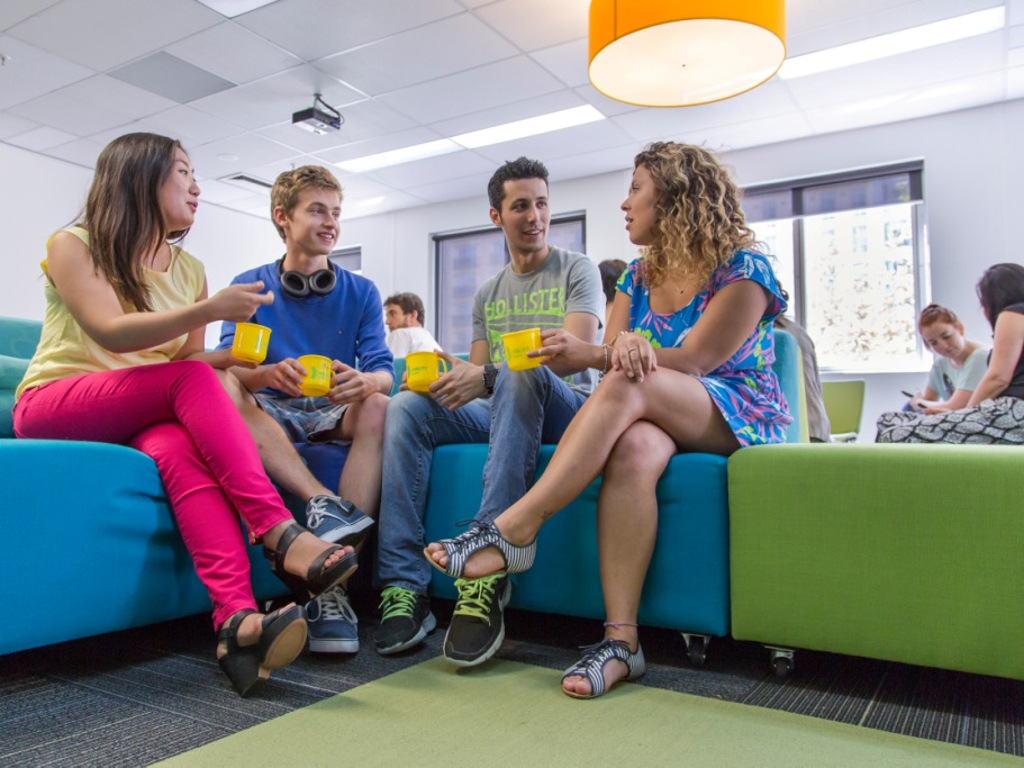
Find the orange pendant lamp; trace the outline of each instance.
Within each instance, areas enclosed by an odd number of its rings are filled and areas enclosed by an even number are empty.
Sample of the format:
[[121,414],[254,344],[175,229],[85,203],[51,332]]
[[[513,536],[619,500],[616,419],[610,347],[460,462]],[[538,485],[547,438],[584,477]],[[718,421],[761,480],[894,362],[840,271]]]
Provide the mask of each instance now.
[[784,0],[592,0],[590,6],[589,37],[589,77],[596,90],[613,99],[642,106],[661,107],[689,106],[726,99],[756,87],[774,76],[786,57]]

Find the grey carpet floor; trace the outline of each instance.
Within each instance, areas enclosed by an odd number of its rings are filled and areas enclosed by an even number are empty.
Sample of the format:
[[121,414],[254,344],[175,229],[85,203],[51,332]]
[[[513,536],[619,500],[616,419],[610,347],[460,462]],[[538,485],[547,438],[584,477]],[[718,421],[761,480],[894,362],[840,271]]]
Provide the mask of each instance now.
[[[140,766],[173,756],[438,655],[452,604],[435,601],[441,627],[418,649],[383,659],[372,650],[373,607],[360,604],[362,650],[354,656],[307,654],[275,676],[259,698],[239,699],[217,667],[212,634],[205,617],[196,617],[0,657],[0,766]],[[778,681],[769,669],[766,651],[756,644],[714,639],[703,667],[690,667],[681,636],[671,631],[644,629],[642,636],[648,669],[643,685],[824,718],[877,729],[1024,756],[1024,682],[806,651],[799,652],[793,676]],[[508,611],[507,637],[498,657],[552,669],[551,686],[558,687],[559,672],[578,658],[577,645],[598,640],[602,631],[599,622]],[[386,748],[386,732],[382,723],[382,748]]]

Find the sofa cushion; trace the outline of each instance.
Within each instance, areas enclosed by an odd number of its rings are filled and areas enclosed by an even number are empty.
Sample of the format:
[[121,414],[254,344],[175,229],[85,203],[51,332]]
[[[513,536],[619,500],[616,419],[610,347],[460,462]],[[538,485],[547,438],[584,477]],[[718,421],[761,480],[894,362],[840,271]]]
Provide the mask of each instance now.
[[14,394],[17,387],[23,377],[30,359],[0,355],[0,437],[14,437],[11,412],[14,405]]

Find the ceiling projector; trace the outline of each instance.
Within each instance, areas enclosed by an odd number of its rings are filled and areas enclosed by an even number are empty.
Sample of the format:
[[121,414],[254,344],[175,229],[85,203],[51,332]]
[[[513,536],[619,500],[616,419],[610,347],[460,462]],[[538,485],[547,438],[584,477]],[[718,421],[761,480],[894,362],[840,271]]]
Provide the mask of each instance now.
[[292,116],[292,124],[316,134],[321,135],[326,133],[339,131],[344,119],[339,112],[322,101],[321,94],[315,94],[314,104],[312,107],[295,112]]

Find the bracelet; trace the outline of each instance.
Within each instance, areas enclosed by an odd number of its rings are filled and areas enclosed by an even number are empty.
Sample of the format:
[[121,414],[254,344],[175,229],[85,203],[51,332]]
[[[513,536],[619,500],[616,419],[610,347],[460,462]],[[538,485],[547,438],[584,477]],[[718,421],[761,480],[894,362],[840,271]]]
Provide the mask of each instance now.
[[602,344],[604,355],[604,366],[601,372],[602,375],[607,373],[609,366],[610,361],[609,357],[610,353],[610,347],[606,344]]

